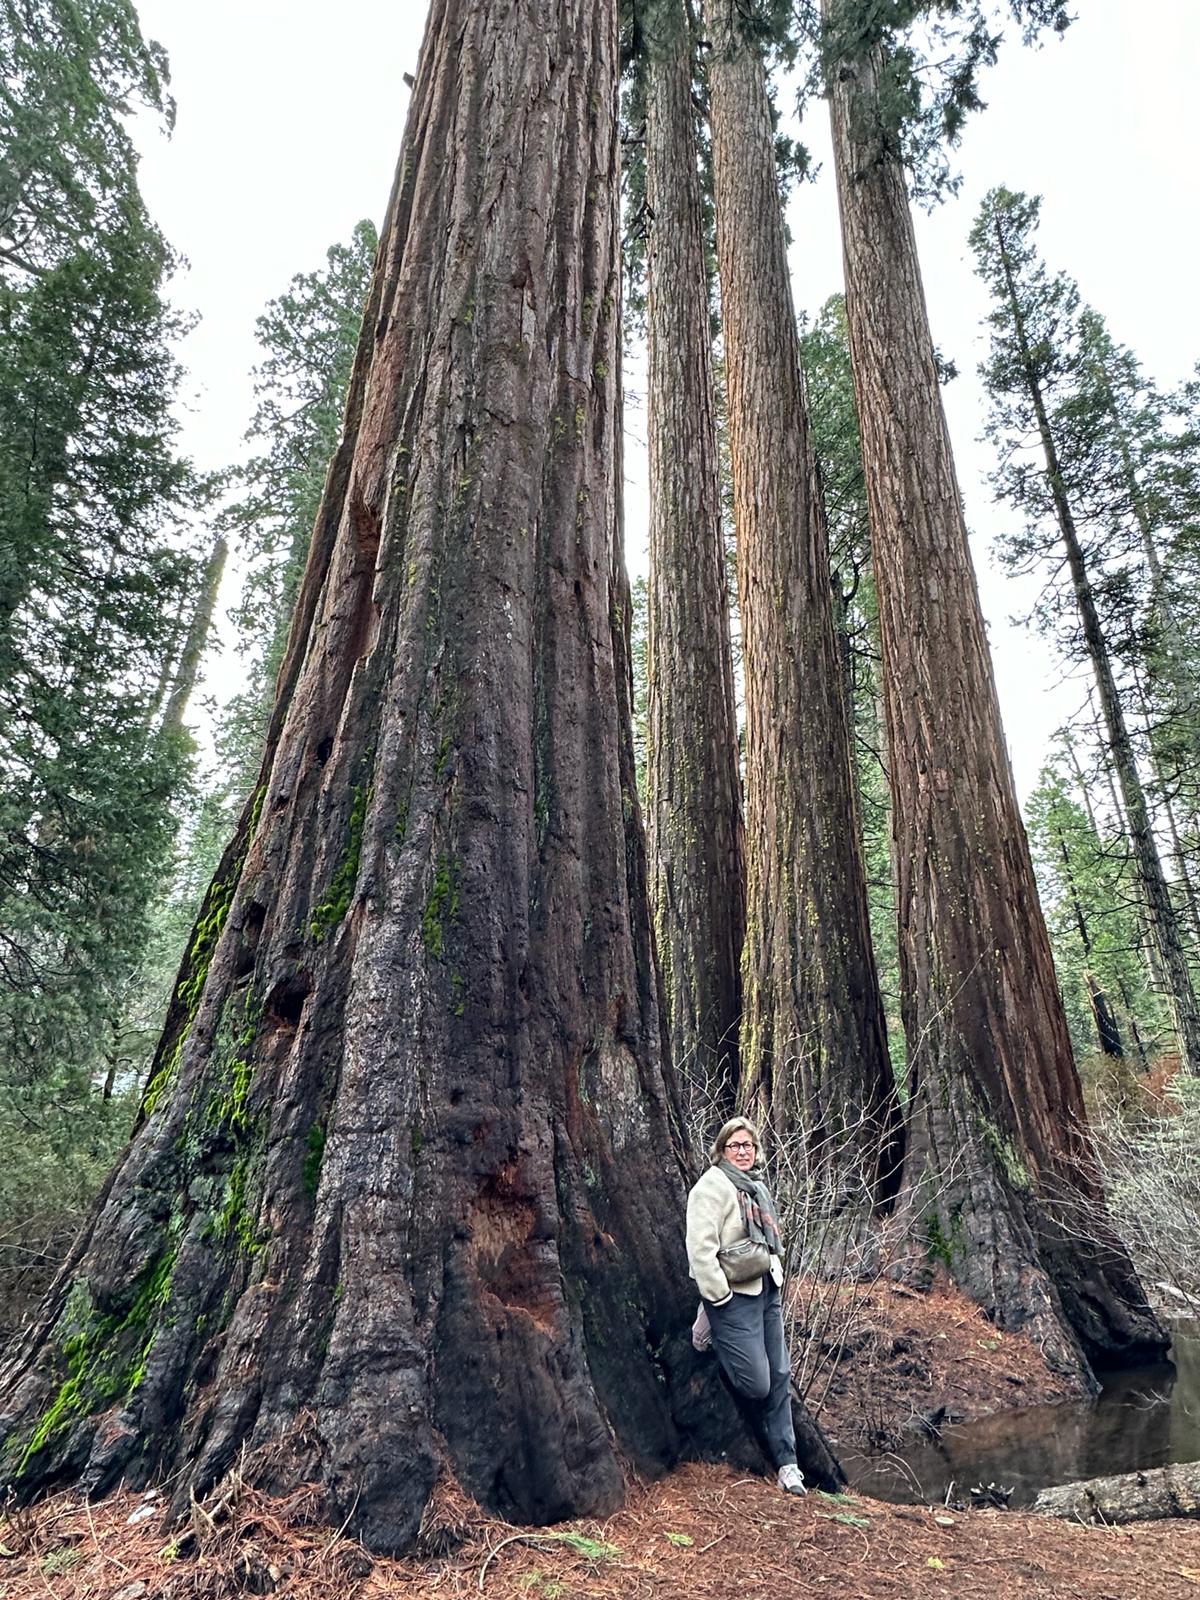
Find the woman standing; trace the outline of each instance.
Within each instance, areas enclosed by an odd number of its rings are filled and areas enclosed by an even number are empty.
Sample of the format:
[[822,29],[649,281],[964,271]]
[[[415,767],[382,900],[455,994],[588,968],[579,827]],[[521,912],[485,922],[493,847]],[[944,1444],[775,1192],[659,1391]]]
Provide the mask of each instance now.
[[759,1142],[757,1129],[747,1119],[734,1117],[719,1130],[710,1155],[711,1165],[688,1193],[686,1240],[689,1269],[702,1297],[719,1363],[732,1386],[750,1407],[756,1407],[765,1444],[776,1467],[779,1486],[789,1493],[805,1493],[804,1477],[797,1464],[790,1395],[790,1366],[781,1313],[782,1259],[780,1233],[773,1199],[756,1171]]

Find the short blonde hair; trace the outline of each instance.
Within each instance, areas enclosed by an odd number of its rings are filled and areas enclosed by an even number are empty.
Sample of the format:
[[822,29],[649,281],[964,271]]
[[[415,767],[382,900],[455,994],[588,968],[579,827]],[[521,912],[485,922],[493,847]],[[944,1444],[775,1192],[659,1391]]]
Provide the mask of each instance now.
[[740,1130],[748,1132],[753,1140],[757,1151],[761,1146],[760,1136],[757,1127],[745,1117],[735,1116],[727,1121],[719,1130],[710,1151],[710,1163],[716,1166],[724,1157],[725,1146],[734,1133]]

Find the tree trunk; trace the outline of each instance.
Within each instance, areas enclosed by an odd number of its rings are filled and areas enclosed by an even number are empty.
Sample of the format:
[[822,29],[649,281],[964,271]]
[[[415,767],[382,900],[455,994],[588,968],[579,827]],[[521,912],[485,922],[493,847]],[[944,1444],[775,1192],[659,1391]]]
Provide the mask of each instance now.
[[1080,900],[1067,841],[1062,829],[1056,826],[1055,830],[1064,869],[1064,874],[1085,961],[1084,977],[1101,1052],[1111,1057],[1123,1058],[1124,1052],[1118,1024],[1106,997],[1091,971],[1093,947],[1086,917]]
[[877,82],[884,61],[878,52],[835,66],[828,86],[843,235],[851,350],[862,435],[879,611],[896,849],[902,1006],[910,1066],[910,1139],[905,1178],[907,1215],[930,1251],[1003,1328],[1026,1327],[1056,1367],[1088,1379],[1087,1360],[1106,1363],[1145,1359],[1166,1347],[1135,1274],[1108,1221],[1087,1134],[1082,1097],[1007,755],[937,375],[902,164],[882,125]]
[[201,577],[201,585],[163,716],[162,729],[164,733],[177,735],[183,732],[183,720],[196,684],[201,660],[210,635],[219,590],[227,560],[228,546],[224,536],[217,536]]
[[746,712],[747,926],[743,970],[742,1086],[746,1099],[767,1108],[780,1134],[804,1134],[814,1165],[827,1170],[848,1199],[886,1205],[896,1190],[901,1149],[897,1104],[872,946],[849,736],[833,622],[827,533],[809,438],[774,156],[774,137],[763,59],[725,0],[706,6],[714,179]]
[[[1089,789],[1072,740],[1068,732],[1063,731],[1063,743],[1078,785],[1080,795],[1093,835],[1102,847],[1102,840]],[[1118,975],[1118,994],[1128,1022],[1143,1073],[1149,1071],[1149,1058],[1138,1024],[1132,997],[1122,978]],[[1138,955],[1149,977],[1153,979],[1152,967],[1147,960],[1144,944],[1141,940],[1141,929],[1139,916],[1139,941],[1136,947]]]
[[1138,701],[1138,709],[1144,726],[1152,731],[1149,741],[1149,762],[1161,818],[1165,820],[1171,844],[1170,859],[1174,862],[1176,887],[1186,913],[1186,923],[1194,957],[1200,956],[1200,907],[1192,877],[1190,854],[1181,835],[1175,804],[1179,791],[1179,781],[1166,772],[1152,732],[1153,711],[1142,674],[1135,663],[1133,675]]
[[1066,554],[1087,655],[1095,678],[1108,749],[1116,772],[1150,932],[1157,953],[1184,1069],[1200,1074],[1200,1018],[1176,915],[1157,848],[1151,819],[1078,532],[1060,466],[1057,446],[1025,331],[1024,319],[1013,278],[1009,249],[1001,222],[996,218],[996,238],[1007,285],[1025,385],[1038,430],[1057,522]]
[[650,55],[645,156],[648,211],[649,515],[647,835],[654,913],[674,1062],[697,1109],[709,1107],[720,1121],[733,1110],[738,1082],[737,1037],[741,1005],[739,969],[745,918],[744,838],[714,405],[709,309],[692,92],[691,39],[682,0],[657,11],[646,36]]
[[406,1547],[442,1470],[494,1511],[524,1522],[607,1512],[621,1500],[626,1465],[645,1473],[742,1438],[728,1400],[690,1350],[677,1098],[663,1055],[629,719],[628,602],[620,533],[616,5],[610,0],[525,0],[517,7],[434,0],[351,385],[344,441],[331,467],[272,716],[264,783],[248,805],[194,930],[133,1142],[0,1389],[7,1478],[26,1494],[56,1478],[78,1476],[89,1492],[170,1472],[176,1510],[216,1481],[245,1445],[268,1487],[319,1481],[330,1513],[380,1551]]
[[1121,473],[1130,505],[1137,525],[1150,582],[1150,608],[1162,649],[1161,663],[1174,696],[1176,717],[1183,722],[1183,740],[1193,767],[1198,757],[1198,722],[1200,718],[1200,686],[1197,682],[1196,664],[1187,647],[1184,631],[1165,580],[1156,534],[1115,393],[1102,347],[1091,355],[1090,364],[1103,397],[1121,463]]
[[1200,1463],[1190,1462],[1148,1470],[1072,1483],[1041,1490],[1031,1509],[1036,1513],[1064,1518],[1085,1524],[1122,1525],[1166,1518],[1200,1518]]

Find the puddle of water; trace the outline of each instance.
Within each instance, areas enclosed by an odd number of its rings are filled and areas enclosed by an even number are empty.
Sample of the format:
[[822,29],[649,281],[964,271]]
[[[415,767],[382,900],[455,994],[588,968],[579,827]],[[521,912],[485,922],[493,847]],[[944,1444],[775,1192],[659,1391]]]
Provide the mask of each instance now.
[[936,1503],[949,1498],[969,1503],[972,1488],[992,1484],[1012,1492],[1010,1506],[1028,1506],[1042,1488],[1073,1481],[1200,1459],[1200,1323],[1188,1322],[1173,1326],[1172,1363],[1110,1375],[1095,1402],[1074,1402],[1002,1412],[981,1421],[942,1427],[940,1436],[885,1455],[845,1454],[841,1458],[852,1486],[876,1498],[901,1503]]

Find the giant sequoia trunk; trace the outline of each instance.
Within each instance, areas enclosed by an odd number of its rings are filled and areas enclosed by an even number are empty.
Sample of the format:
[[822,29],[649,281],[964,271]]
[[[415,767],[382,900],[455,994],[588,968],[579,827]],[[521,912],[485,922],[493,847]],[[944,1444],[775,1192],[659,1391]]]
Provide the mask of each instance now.
[[779,1131],[805,1133],[819,1162],[835,1171],[837,1183],[878,1205],[894,1188],[899,1156],[897,1107],[872,947],[845,705],[833,623],[827,534],[808,431],[774,157],[774,138],[763,59],[727,0],[711,0],[707,10],[713,159],[746,707],[747,925],[743,970],[742,1083],[748,1100],[766,1105]]
[[43,1312],[6,1371],[0,1413],[7,1477],[25,1491],[70,1474],[92,1491],[170,1470],[178,1505],[216,1480],[242,1448],[272,1441],[273,1483],[319,1480],[333,1512],[379,1549],[405,1547],[443,1466],[493,1510],[533,1521],[612,1509],[622,1493],[624,1463],[653,1473],[687,1451],[729,1443],[733,1411],[691,1353],[674,1089],[665,1074],[633,772],[619,511],[616,15],[614,0],[434,1],[350,391],[345,439],[332,465],[281,677],[263,782],[225,856],[191,941],[135,1137]]
[[648,213],[649,537],[647,837],[658,948],[676,1068],[695,1097],[727,1115],[736,1097],[741,955],[745,902],[741,793],[715,422],[709,307],[692,93],[691,40],[682,0],[662,7],[648,22],[649,70],[645,157]]
[[1023,383],[1043,451],[1045,471],[1070,576],[1086,653],[1095,679],[1108,750],[1118,781],[1149,932],[1155,948],[1180,1052],[1186,1071],[1200,1073],[1200,1018],[1176,911],[1171,899],[1088,568],[1059,459],[1058,445],[1029,343],[1002,215],[993,218],[998,258],[1006,288]]
[[877,91],[880,57],[841,63],[829,86],[843,235],[851,349],[861,426],[878,598],[897,868],[902,1007],[910,1060],[910,1135],[905,1184],[912,1219],[930,1249],[1001,1326],[1028,1328],[1054,1363],[1087,1379],[1086,1358],[1102,1364],[1142,1359],[1165,1348],[1135,1274],[1107,1221],[1084,1120],[1083,1104],[1010,770],[938,381],[903,171],[882,122]]

